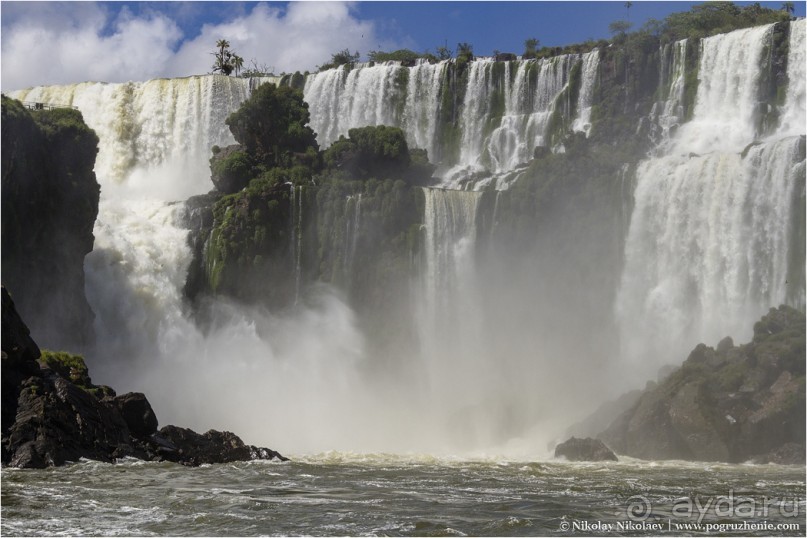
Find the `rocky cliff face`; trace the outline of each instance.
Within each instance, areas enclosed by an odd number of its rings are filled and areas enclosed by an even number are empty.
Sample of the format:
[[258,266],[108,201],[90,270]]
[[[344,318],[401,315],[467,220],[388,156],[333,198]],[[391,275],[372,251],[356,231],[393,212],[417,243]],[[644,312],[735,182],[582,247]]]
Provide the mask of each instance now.
[[30,322],[34,334],[45,345],[80,349],[91,341],[93,315],[84,293],[84,257],[93,249],[93,228],[98,211],[100,189],[93,171],[99,138],[84,122],[80,111],[69,109],[27,111],[18,101],[2,97],[2,226],[3,282],[17,296],[18,308]]
[[755,325],[753,341],[736,347],[728,336],[715,348],[699,344],[679,369],[671,373],[660,383],[645,390],[636,404],[617,419],[599,437],[619,454],[645,459],[671,459],[742,462],[752,459],[762,462],[803,463],[805,439],[805,314],[789,307],[774,308]]

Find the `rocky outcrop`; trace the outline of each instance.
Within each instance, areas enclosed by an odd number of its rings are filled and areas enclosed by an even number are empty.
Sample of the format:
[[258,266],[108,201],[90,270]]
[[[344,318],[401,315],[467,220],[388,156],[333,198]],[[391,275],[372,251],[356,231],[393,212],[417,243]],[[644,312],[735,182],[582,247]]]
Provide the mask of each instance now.
[[555,449],[555,458],[564,457],[569,461],[619,461],[616,456],[601,440],[592,438],[584,438],[584,439],[572,437],[565,442],[558,445]]
[[211,430],[203,434],[199,434],[190,429],[173,426],[166,426],[160,430],[158,436],[161,440],[162,454],[167,460],[195,465],[221,463],[259,459],[276,459],[287,462],[287,458],[272,450],[244,444],[242,440],[231,432],[222,432]]
[[37,468],[60,465],[83,458],[109,462],[126,456],[159,461],[165,460],[190,465],[262,459],[287,459],[269,449],[246,445],[235,434],[212,430],[202,435],[188,429],[168,426],[157,432],[158,420],[146,397],[141,393],[129,393],[118,396],[110,387],[93,385],[82,357],[62,352],[41,352],[17,312],[9,293],[2,287],[2,463],[14,467]]
[[753,342],[735,347],[731,339],[723,339],[716,349],[701,344],[696,347],[682,366],[657,385],[646,389],[636,404],[614,421],[599,437],[620,454],[645,459],[673,459],[736,462],[752,460],[763,462],[804,463],[805,431],[805,314],[786,306],[773,309],[755,325]]
[[2,225],[3,281],[17,295],[17,306],[43,345],[81,348],[91,342],[93,315],[84,293],[84,256],[93,249],[93,229],[98,210],[100,190],[93,170],[98,149],[98,137],[84,122],[80,112],[72,109],[62,109],[27,111],[20,102],[2,96]]

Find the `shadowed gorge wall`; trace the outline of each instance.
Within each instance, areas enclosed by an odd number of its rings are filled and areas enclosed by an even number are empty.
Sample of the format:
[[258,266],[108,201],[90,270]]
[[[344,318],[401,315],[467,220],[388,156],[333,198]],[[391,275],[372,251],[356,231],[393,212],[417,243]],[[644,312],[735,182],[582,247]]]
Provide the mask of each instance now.
[[93,170],[98,149],[98,137],[84,122],[80,111],[63,109],[29,111],[19,102],[2,96],[2,227],[3,282],[17,299],[17,307],[29,322],[34,335],[44,345],[58,345],[70,348],[84,348],[92,342],[93,313],[85,296],[84,256],[93,250],[93,227],[98,211],[99,187]]

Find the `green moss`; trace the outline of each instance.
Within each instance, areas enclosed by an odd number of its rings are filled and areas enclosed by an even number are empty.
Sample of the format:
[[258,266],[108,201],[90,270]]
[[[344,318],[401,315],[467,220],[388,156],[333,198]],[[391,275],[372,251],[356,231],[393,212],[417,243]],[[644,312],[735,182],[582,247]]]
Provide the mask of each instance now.
[[61,351],[42,350],[41,355],[39,360],[46,366],[75,384],[79,386],[88,388],[92,386],[87,367],[82,356],[71,354],[67,352]]

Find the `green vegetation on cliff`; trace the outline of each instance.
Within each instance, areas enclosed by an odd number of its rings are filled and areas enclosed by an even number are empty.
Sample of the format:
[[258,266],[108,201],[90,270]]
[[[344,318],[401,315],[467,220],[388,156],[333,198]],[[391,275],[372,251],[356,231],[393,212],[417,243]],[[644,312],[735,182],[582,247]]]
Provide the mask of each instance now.
[[668,42],[686,38],[696,39],[744,28],[789,20],[791,14],[784,10],[775,10],[763,7],[757,3],[742,7],[728,1],[715,1],[693,6],[688,12],[672,13],[666,17],[662,23],[652,20],[645,26],[645,30],[659,36],[662,42]]
[[425,150],[410,150],[401,129],[382,126],[353,129],[324,152],[319,152],[308,123],[308,111],[299,90],[263,84],[227,121],[239,145],[222,148],[214,147],[211,162],[212,179],[221,195],[199,199],[195,212],[210,211],[210,218],[197,219],[206,223],[193,233],[197,258],[191,268],[187,293],[193,297],[201,293],[223,294],[247,302],[276,307],[296,303],[305,284],[314,281],[341,283],[360,303],[384,301],[383,295],[399,289],[395,282],[407,280],[419,242],[422,213],[422,191],[414,186],[428,183],[434,168],[428,161]]
[[278,87],[273,84],[263,84],[256,89],[249,99],[245,101],[239,109],[228,117],[226,122],[237,142],[243,146],[250,157],[267,168],[291,166],[316,154],[318,148],[315,133],[307,126],[310,117],[307,104],[303,101],[301,92],[289,87]]

